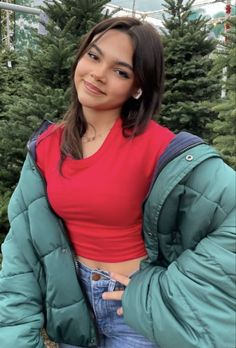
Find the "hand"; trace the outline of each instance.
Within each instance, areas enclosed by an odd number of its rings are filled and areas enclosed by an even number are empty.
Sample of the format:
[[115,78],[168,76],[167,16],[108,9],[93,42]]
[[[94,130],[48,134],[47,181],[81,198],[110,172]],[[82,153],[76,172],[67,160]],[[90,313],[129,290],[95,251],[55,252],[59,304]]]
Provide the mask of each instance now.
[[[118,291],[104,292],[102,296],[103,299],[106,300],[114,300],[121,301],[124,291],[125,290],[120,290]],[[122,284],[126,286],[129,284],[130,280],[130,278],[124,275],[120,275],[122,274],[112,272],[110,275],[112,279],[117,281]],[[123,308],[121,307],[117,309],[117,313],[119,316],[123,315]]]

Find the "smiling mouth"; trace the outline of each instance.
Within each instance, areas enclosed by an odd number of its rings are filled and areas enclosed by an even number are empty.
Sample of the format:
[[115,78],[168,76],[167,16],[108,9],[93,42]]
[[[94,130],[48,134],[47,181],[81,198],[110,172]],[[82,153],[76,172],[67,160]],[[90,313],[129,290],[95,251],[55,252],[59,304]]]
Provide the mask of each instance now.
[[83,83],[84,81],[84,85],[87,90],[92,93],[98,95],[105,95],[105,93],[101,90],[89,82],[88,82],[84,80]]

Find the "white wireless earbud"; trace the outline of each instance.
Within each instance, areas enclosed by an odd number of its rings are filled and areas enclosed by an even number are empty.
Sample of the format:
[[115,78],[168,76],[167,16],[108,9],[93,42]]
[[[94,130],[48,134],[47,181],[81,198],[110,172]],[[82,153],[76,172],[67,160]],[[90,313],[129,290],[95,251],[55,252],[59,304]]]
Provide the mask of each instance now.
[[137,100],[138,99],[139,99],[142,94],[142,92],[141,88],[139,88],[136,93],[133,97],[133,98]]

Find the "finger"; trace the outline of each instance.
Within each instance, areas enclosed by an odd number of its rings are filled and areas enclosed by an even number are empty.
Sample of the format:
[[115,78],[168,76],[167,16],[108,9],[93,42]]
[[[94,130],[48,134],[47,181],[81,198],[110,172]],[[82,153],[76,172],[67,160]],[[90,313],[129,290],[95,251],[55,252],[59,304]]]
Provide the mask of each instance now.
[[126,286],[129,284],[130,280],[130,278],[124,275],[118,273],[112,272],[111,271],[110,276],[112,279],[117,281],[122,284]]
[[102,294],[102,298],[105,300],[121,300],[122,296],[124,292],[125,291],[112,291],[110,292],[105,292]]
[[117,314],[120,316],[124,315],[123,314],[123,308],[121,307],[117,309]]

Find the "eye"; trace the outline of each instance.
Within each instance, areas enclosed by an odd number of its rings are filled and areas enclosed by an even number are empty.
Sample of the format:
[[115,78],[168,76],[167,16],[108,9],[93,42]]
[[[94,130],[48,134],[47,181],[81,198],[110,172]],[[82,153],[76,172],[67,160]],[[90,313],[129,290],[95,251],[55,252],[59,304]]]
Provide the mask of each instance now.
[[126,72],[122,70],[118,69],[117,69],[114,71],[118,74],[117,75],[123,78],[128,79],[129,78],[129,74]]
[[88,55],[90,59],[94,60],[98,60],[99,58],[96,54],[91,51],[87,52],[87,54]]

